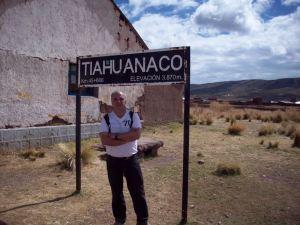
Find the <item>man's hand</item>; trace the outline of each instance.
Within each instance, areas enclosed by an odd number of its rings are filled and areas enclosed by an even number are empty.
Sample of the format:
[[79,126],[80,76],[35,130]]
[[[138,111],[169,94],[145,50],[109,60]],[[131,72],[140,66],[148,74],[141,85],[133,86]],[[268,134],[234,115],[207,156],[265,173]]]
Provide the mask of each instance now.
[[105,132],[101,133],[100,134],[100,138],[103,145],[112,146],[118,146],[126,143],[129,141],[125,141],[120,139],[115,139],[115,134],[110,134],[106,132],[104,133]]

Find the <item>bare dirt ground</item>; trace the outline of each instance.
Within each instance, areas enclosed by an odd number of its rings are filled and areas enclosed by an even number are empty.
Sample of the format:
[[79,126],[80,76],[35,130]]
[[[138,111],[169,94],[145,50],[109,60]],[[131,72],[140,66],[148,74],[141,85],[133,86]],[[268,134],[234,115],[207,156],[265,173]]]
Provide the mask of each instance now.
[[[190,164],[188,224],[215,224],[246,225],[250,224],[283,225],[300,225],[300,148],[291,148],[292,142],[290,138],[276,134],[266,137],[258,137],[257,131],[263,122],[257,121],[243,121],[247,129],[239,136],[227,135],[228,123],[223,119],[218,119],[210,126],[199,125],[191,126],[190,151]],[[32,161],[19,157],[16,152],[0,153],[0,222],[12,225],[67,225],[108,225],[113,223],[113,217],[111,213],[111,198],[110,189],[107,178],[105,162],[100,160],[96,157],[93,163],[82,167],[82,187],[81,194],[73,195],[75,188],[75,172],[61,170],[57,163],[59,151],[55,145],[41,150],[46,152],[45,157]],[[164,141],[164,147],[160,149],[158,157],[143,160],[141,163],[144,174],[146,193],[149,204],[150,216],[150,224],[155,225],[178,225],[181,218],[182,149],[182,124],[176,123],[162,125],[147,126],[142,135]],[[213,174],[219,163],[230,163],[234,163],[240,166],[242,174],[238,176],[228,177],[220,177]],[[128,213],[127,225],[135,225],[135,216],[128,192],[125,191]],[[267,149],[268,141],[279,141],[279,149]],[[199,159],[204,160],[204,164],[198,164]],[[98,139],[94,139],[89,141],[96,144]],[[94,155],[103,154],[95,150]],[[198,157],[200,152],[204,157]],[[264,144],[259,143],[263,138]]]

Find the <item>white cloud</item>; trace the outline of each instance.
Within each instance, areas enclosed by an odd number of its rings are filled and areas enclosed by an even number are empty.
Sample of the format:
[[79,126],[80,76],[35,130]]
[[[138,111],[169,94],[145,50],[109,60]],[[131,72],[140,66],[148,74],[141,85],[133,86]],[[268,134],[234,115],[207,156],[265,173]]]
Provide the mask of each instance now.
[[274,2],[274,0],[257,0],[257,1],[253,3],[253,7],[255,11],[259,14],[260,14],[267,10]]
[[[165,48],[179,46],[191,46],[191,77],[193,83],[199,83],[214,82],[226,80],[257,79],[271,79],[300,76],[300,7],[293,13],[289,15],[276,17],[264,23],[260,19],[254,8],[250,4],[239,8],[237,3],[230,9],[229,5],[219,11],[214,8],[222,5],[210,4],[206,4],[208,18],[214,18],[209,15],[214,15],[218,18],[220,12],[222,18],[227,18],[226,24],[222,21],[217,25],[212,23],[219,34],[212,36],[199,35],[199,23],[195,23],[195,17],[200,14],[198,10],[190,17],[185,19],[177,16],[165,16],[157,14],[146,14],[133,24],[150,48],[154,49],[159,48]],[[251,22],[238,23],[233,19],[229,20],[228,18],[234,18],[238,15],[242,15],[244,21],[256,20]],[[220,1],[212,0],[209,3],[215,3]],[[226,34],[219,32],[225,30]],[[201,10],[203,17],[205,13]],[[254,28],[248,24],[253,24]],[[223,24],[224,28],[219,25]]]
[[194,21],[198,25],[200,33],[207,34],[211,34],[228,33],[235,32],[242,33],[255,32],[261,29],[261,20],[259,16],[253,8],[250,0],[212,0],[200,5],[197,9],[193,16]]
[[283,5],[295,5],[300,4],[300,0],[283,0],[281,1]]

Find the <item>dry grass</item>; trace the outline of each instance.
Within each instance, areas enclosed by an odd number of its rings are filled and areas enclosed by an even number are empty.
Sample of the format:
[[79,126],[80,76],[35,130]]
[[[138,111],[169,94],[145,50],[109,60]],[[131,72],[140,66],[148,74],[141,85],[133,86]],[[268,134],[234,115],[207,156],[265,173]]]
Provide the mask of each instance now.
[[[69,143],[59,143],[57,146],[60,151],[60,156],[58,160],[58,164],[62,166],[60,167],[63,169],[69,170],[73,170],[75,166],[76,152],[75,145],[76,144],[71,142]],[[91,163],[95,160],[95,156],[91,147],[92,146],[85,146],[85,147],[81,149],[81,160],[84,165],[90,164]]]
[[220,165],[219,163],[215,172],[218,176],[231,176],[240,175],[241,173],[241,169],[239,165],[238,164],[228,163],[221,163]]
[[229,126],[228,131],[229,134],[234,135],[240,135],[245,129],[245,125],[241,123],[236,122],[234,123],[233,124]]
[[275,130],[273,126],[268,124],[269,125],[265,125],[261,126],[258,132],[258,135],[261,136],[271,135],[276,132],[275,131]]
[[275,112],[274,112],[271,114],[271,118],[270,118],[272,122],[277,123],[281,123],[284,119],[283,112],[277,111]]
[[[262,137],[257,137],[257,132],[262,123],[253,117],[255,111],[247,111],[252,119],[251,123],[243,121],[247,126],[247,131],[241,136],[232,136],[225,133],[229,124],[224,123],[225,118],[216,120],[217,113],[213,116],[214,123],[210,126],[190,126],[189,193],[188,224],[192,225],[209,224],[251,225],[256,224],[270,224],[274,225],[291,224],[298,224],[300,208],[299,202],[300,166],[300,151],[292,146],[294,140],[278,134],[264,137],[264,145],[258,145]],[[57,224],[73,224],[102,225],[113,224],[113,218],[111,210],[111,190],[108,182],[105,162],[98,159],[90,165],[82,167],[82,187],[81,194],[66,198],[59,198],[72,194],[75,189],[75,172],[71,173],[57,168],[55,163],[60,151],[55,145],[51,150],[47,149],[45,158],[37,160],[33,163],[10,154],[0,156],[1,175],[0,210],[0,220],[10,224],[26,225]],[[181,217],[182,163],[182,143],[183,131],[182,124],[177,123],[176,127],[172,124],[152,125],[143,130],[143,136],[164,141],[164,147],[159,150],[159,156],[150,160],[144,160],[141,164],[143,172],[146,192],[150,213],[150,225],[178,225]],[[242,176],[230,176],[220,177],[214,175],[219,162],[236,162],[242,172]],[[127,224],[136,224],[136,219],[129,192],[124,187],[127,206]],[[280,150],[267,150],[268,142],[280,142]],[[211,113],[211,109],[204,109],[200,116]],[[289,120],[284,126],[299,126]],[[205,164],[199,164],[201,156],[205,155]],[[87,142],[82,142],[82,149],[89,148]],[[275,129],[280,124],[273,124]],[[94,144],[100,141],[95,139]],[[103,153],[95,151],[99,155]],[[234,111],[229,114],[235,115]]]
[[288,108],[290,109],[287,109],[285,113],[288,120],[298,123],[300,123],[300,114],[298,110],[292,108]]
[[229,111],[233,108],[228,102],[224,102],[222,103],[214,101],[215,102],[210,103],[210,104],[209,108],[213,111],[219,113],[221,113]]
[[204,115],[200,120],[199,124],[204,125],[208,125],[208,126],[213,124],[213,119],[211,115],[207,114],[208,115]]

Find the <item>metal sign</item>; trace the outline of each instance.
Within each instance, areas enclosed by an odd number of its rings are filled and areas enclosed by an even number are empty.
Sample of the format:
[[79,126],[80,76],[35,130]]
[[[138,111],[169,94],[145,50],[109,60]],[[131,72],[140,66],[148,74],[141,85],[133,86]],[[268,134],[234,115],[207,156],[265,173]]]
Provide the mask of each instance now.
[[189,166],[189,125],[190,103],[190,47],[181,47],[179,48],[164,49],[158,50],[127,54],[77,57],[77,79],[76,108],[76,192],[79,193],[81,189],[81,163],[80,159],[81,151],[81,92],[80,86],[122,85],[147,84],[185,83],[184,96],[184,117],[183,160],[182,187],[182,217],[181,224],[187,224],[188,188]]
[[185,71],[186,47],[176,48],[151,51],[146,51],[138,53],[120,54],[104,56],[95,56],[79,57],[79,66],[80,86],[98,86],[104,84],[117,84],[121,85],[144,84],[171,83],[185,83],[185,76],[184,78]]

